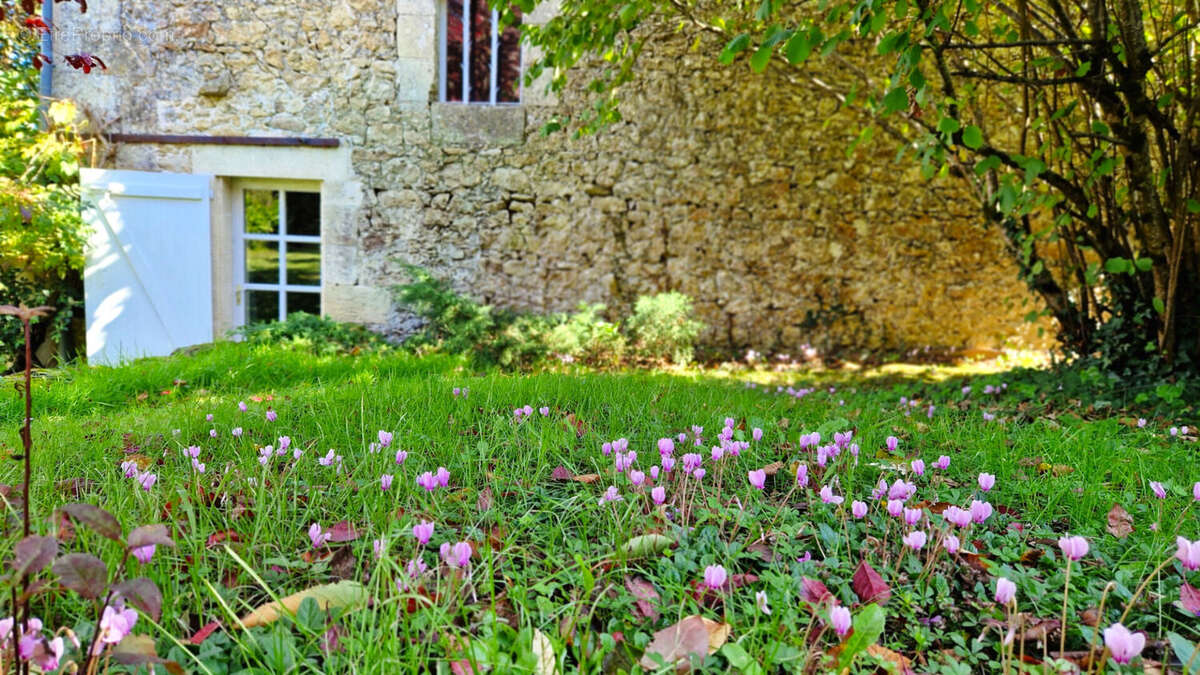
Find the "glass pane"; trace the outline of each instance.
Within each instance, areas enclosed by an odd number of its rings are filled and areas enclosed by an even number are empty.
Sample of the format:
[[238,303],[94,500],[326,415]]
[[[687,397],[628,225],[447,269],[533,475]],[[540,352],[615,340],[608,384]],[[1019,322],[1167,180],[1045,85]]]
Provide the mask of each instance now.
[[244,190],[244,210],[245,232],[259,234],[278,234],[279,218],[278,192],[266,190]]
[[507,26],[499,37],[497,87],[497,102],[512,103],[518,103],[520,99],[521,56],[520,51],[520,10],[515,8],[516,19],[513,25]]
[[463,0],[447,0],[446,43],[446,70],[443,76],[446,83],[446,101],[458,102],[462,100],[463,26],[462,16],[463,12]]
[[286,274],[288,284],[320,286],[320,244],[313,244],[289,242],[286,246],[287,269]]
[[279,284],[279,246],[278,242],[247,240],[245,253],[246,279],[247,283],[258,283]]
[[306,312],[316,316],[320,315],[320,293],[287,292],[287,311],[289,314],[300,311]]
[[246,291],[246,323],[252,323],[266,321],[276,321],[279,317],[279,293],[272,291]]
[[470,102],[490,102],[491,72],[491,10],[486,0],[469,0],[471,16],[470,53]]
[[320,236],[320,193],[300,192],[286,192],[286,232],[290,235],[303,235]]

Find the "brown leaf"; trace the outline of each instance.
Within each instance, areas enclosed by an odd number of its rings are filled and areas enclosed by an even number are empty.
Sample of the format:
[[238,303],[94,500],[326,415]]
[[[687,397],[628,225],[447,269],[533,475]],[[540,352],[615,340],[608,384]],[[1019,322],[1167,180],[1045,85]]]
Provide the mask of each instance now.
[[777,561],[779,557],[770,545],[765,542],[757,542],[747,546],[746,550],[755,553],[765,562],[770,563]]
[[881,605],[886,604],[891,594],[890,588],[880,575],[868,563],[865,558],[859,565],[852,577],[852,588],[863,603],[875,602]]
[[1094,627],[1098,626],[1100,617],[1098,608],[1094,607],[1090,607],[1083,610],[1079,613],[1080,622],[1084,625]]
[[800,598],[804,601],[814,604],[818,604],[825,601],[834,599],[834,596],[824,584],[818,580],[802,577],[801,582]]
[[600,478],[599,474],[586,474],[574,476],[571,480],[582,483],[588,484],[596,482]]
[[206,548],[215,548],[225,542],[234,543],[238,543],[241,541],[238,533],[232,530],[226,530],[211,534],[208,538],[206,544]]
[[335,524],[328,530],[331,542],[339,543],[353,541],[359,538],[359,535],[352,524],[346,520],[342,520]]
[[991,562],[985,554],[966,552],[962,552],[961,556],[967,561],[968,565],[982,572],[988,572]]
[[655,633],[640,662],[645,669],[656,669],[659,663],[652,655],[658,655],[666,663],[686,668],[693,658],[703,658],[716,652],[727,640],[731,631],[731,626],[697,615],[690,615],[677,623]]
[[772,476],[779,472],[779,471],[785,467],[784,463],[780,461],[776,461],[761,468],[767,476]]
[[479,492],[476,505],[478,511],[482,513],[491,509],[493,502],[493,493],[491,487],[486,487]]
[[1118,504],[1114,503],[1107,516],[1107,531],[1114,536],[1119,539],[1126,537],[1134,531],[1133,520],[1129,513]]
[[867,647],[867,653],[871,656],[883,661],[889,662],[895,666],[895,670],[888,668],[889,672],[894,672],[903,675],[908,675],[914,672],[911,668],[911,660],[897,652],[877,644],[872,644]]
[[331,577],[338,580],[350,580],[355,578],[357,574],[357,561],[355,557],[352,553],[352,547],[338,547],[334,552],[329,563]]
[[569,429],[574,431],[578,439],[581,439],[588,430],[586,423],[576,417],[575,413],[568,413],[565,417]]
[[1037,562],[1044,554],[1044,550],[1039,548],[1031,548],[1025,550],[1019,559],[1019,563],[1028,566],[1035,566]]
[[624,580],[627,589],[636,598],[634,612],[635,616],[657,621],[660,617],[660,613],[657,607],[657,602],[660,598],[654,586],[648,581],[640,577],[632,577],[627,575]]

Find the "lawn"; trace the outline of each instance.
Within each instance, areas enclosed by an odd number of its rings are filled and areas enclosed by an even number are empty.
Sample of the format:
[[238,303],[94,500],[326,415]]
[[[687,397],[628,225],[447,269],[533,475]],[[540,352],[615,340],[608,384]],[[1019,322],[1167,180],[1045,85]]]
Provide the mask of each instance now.
[[[1046,672],[1049,667],[1140,671],[1154,662],[1181,673],[1200,639],[1200,575],[1175,558],[1178,536],[1200,540],[1195,430],[1179,431],[1188,420],[1150,416],[1143,427],[1108,401],[1065,402],[1052,378],[920,368],[902,374],[702,370],[618,373],[471,374],[456,358],[402,354],[320,357],[281,348],[223,344],[191,355],[141,361],[119,368],[67,369],[35,382],[33,502],[38,532],[59,537],[61,550],[94,553],[115,570],[124,555],[120,547],[51,512],[67,502],[84,501],[111,511],[125,527],[164,522],[176,546],[158,546],[147,563],[129,559],[130,576],[146,575],[162,590],[161,617],[141,615],[133,629],[189,672],[635,672],[671,672],[670,662],[692,650],[696,669],[714,672],[875,672],[878,667],[923,673]],[[332,607],[307,600],[296,613],[264,626],[244,629],[236,619],[273,599],[336,581]],[[90,637],[96,607],[64,593],[34,600],[34,614]],[[1118,621],[1147,639],[1130,667],[1094,633]],[[19,400],[6,386],[0,452],[16,453]],[[1089,550],[1068,569],[1058,540],[1065,535],[1085,537]],[[1015,583],[1015,599],[1002,605],[994,598],[1001,578]],[[968,526],[950,525],[952,505],[976,516]],[[7,462],[0,483],[19,484],[18,462]],[[1060,639],[1066,570],[1070,569],[1066,631]],[[419,543],[413,525],[433,523],[427,544]],[[9,500],[9,524],[20,519]]]

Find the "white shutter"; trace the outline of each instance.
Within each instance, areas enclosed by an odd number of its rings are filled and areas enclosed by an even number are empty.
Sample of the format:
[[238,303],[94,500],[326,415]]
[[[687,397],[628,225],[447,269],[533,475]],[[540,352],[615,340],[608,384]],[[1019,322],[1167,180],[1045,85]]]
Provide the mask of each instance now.
[[84,275],[88,359],[92,364],[113,364],[137,357],[166,355],[181,347],[208,342],[213,340],[211,217],[212,176],[200,175],[85,169],[81,171],[83,218],[91,229]]

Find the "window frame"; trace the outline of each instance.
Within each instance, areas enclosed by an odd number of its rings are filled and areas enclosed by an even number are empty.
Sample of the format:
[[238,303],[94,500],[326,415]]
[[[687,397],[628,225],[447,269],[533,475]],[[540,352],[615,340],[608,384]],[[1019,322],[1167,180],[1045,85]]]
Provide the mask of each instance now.
[[518,42],[517,102],[497,102],[499,71],[499,11],[491,8],[490,33],[489,101],[470,101],[470,51],[471,47],[470,20],[471,0],[462,0],[463,7],[462,18],[463,31],[462,40],[463,47],[462,60],[462,101],[452,101],[447,99],[448,73],[448,23],[449,3],[443,0],[439,4],[437,35],[438,67],[438,103],[484,106],[517,106],[523,103],[523,88],[524,50],[522,42]]
[[[324,239],[324,218],[319,215],[318,235],[288,235],[286,229],[287,207],[286,192],[300,192],[316,194],[324,201],[320,183],[315,181],[291,180],[238,180],[232,186],[234,311],[233,322],[236,327],[248,324],[247,291],[265,291],[279,293],[279,314],[275,320],[282,321],[287,318],[287,293],[316,293],[323,316],[325,297],[324,290],[326,250]],[[280,194],[278,215],[279,221],[277,234],[246,233],[245,228],[245,191],[274,191]],[[320,252],[319,265],[321,282],[317,285],[287,284],[287,247],[288,243],[307,244],[318,244]],[[245,245],[249,241],[278,242],[278,282],[273,284],[247,282]]]

